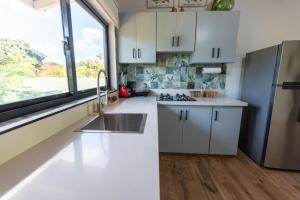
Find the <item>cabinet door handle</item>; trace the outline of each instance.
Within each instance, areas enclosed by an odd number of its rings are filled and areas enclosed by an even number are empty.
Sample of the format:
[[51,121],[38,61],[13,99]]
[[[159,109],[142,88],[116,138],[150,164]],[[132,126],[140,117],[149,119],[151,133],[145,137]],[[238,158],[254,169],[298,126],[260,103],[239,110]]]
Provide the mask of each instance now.
[[136,50],[137,49],[133,48],[133,58],[136,58]]
[[177,47],[181,46],[180,45],[180,36],[177,36]]
[[220,58],[220,53],[221,49],[219,47],[217,50],[217,58]]
[[215,111],[215,119],[213,120],[218,121],[219,121],[219,111]]
[[300,108],[299,108],[297,120],[297,122],[300,122]]
[[189,116],[189,112],[190,111],[186,110],[186,115],[185,120],[188,120]]
[[216,57],[215,56],[215,48],[212,48],[212,58]]
[[179,120],[182,120],[183,114],[183,110],[180,110],[180,113]]
[[172,39],[171,43],[173,48],[175,45],[175,36],[173,36]]
[[141,49],[138,49],[138,58],[141,58]]

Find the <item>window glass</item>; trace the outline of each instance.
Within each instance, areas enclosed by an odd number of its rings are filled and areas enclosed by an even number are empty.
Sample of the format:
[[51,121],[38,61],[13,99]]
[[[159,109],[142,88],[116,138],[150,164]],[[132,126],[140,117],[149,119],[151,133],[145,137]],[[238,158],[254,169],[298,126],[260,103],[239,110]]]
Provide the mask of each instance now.
[[41,10],[34,9],[31,3],[22,3],[27,1],[13,0],[2,0],[0,3],[0,90],[0,105],[18,101],[68,92],[68,86],[66,74],[65,58],[61,42],[63,35],[62,31],[61,14],[59,3],[52,5],[48,8]]
[[[94,88],[96,88],[98,71],[101,69],[105,69],[105,27],[97,19],[87,12],[84,8],[80,6],[77,2],[73,1],[71,4],[72,22],[73,35],[74,45],[74,49],[76,66],[76,70],[77,82],[78,90],[84,90]],[[105,78],[102,76],[100,80],[100,85],[103,86],[105,82]]]

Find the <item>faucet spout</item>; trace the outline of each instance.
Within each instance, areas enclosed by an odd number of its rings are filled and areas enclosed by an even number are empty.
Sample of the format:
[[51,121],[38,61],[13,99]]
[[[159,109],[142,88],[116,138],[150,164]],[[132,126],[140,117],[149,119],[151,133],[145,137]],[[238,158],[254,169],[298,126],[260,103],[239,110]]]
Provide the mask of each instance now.
[[[105,96],[105,103],[103,104],[107,104],[108,102],[108,78],[106,72],[102,69],[98,72],[97,83],[97,111],[99,114],[103,114],[103,110],[102,106],[103,106],[101,99],[101,94],[104,94]],[[100,85],[100,75],[103,73],[105,77],[105,88],[106,88],[105,90],[101,90]]]

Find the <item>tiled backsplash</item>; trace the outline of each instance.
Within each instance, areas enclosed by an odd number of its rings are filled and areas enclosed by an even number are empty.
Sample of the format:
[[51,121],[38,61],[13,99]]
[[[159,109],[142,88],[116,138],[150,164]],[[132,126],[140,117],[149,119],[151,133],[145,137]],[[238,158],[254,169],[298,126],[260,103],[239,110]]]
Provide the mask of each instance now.
[[135,64],[125,65],[121,65],[121,71],[126,75],[127,81],[133,88],[138,90],[145,89],[210,89],[222,91],[225,87],[225,76],[226,68],[222,67],[222,74],[202,74],[203,67],[212,66],[216,66],[221,67],[221,65],[189,65],[190,56],[185,54],[183,55],[157,55],[157,64],[155,65],[144,64],[142,65]]

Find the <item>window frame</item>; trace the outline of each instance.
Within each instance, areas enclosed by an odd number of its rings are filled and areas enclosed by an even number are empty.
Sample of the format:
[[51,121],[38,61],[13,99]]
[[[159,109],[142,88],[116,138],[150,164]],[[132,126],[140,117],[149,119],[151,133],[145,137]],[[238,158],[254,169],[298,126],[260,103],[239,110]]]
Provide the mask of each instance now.
[[[68,84],[69,92],[52,95],[41,97],[0,105],[0,122],[4,122],[13,119],[37,112],[67,103],[94,95],[97,93],[96,87],[91,89],[83,90],[78,91],[77,87],[76,68],[74,47],[73,40],[71,9],[70,4],[70,0],[60,0],[61,18],[61,23],[63,30],[63,37],[65,42],[63,46],[65,55]],[[104,46],[104,61],[105,71],[107,72],[108,80],[108,84],[107,89],[110,89],[110,73],[109,50],[109,31],[108,24],[89,3],[85,0],[76,0],[76,2],[96,20],[103,25],[104,31],[105,42]]]
[[[87,0],[75,0],[77,3],[97,21],[103,26],[104,30],[104,38],[105,42],[104,51],[104,66],[106,66],[105,69],[108,79],[108,84],[107,88],[110,88],[110,64],[109,59],[110,61],[109,50],[109,24],[104,20],[102,16],[100,16],[96,10],[90,5]],[[71,31],[72,36],[72,40],[70,40],[70,43],[73,49],[73,55],[74,61],[75,62],[75,55],[73,39],[73,34]],[[92,89],[82,90],[78,90],[77,85],[77,78],[75,75],[76,87],[76,92],[79,93],[91,90]],[[69,22],[68,26],[70,26],[72,30],[72,18]],[[74,64],[75,68],[74,69],[76,74],[76,63],[75,63]],[[70,4],[69,2],[67,6],[70,10]],[[70,14],[72,12],[71,10]],[[65,0],[61,0],[63,1]],[[70,0],[66,0],[68,1]]]

